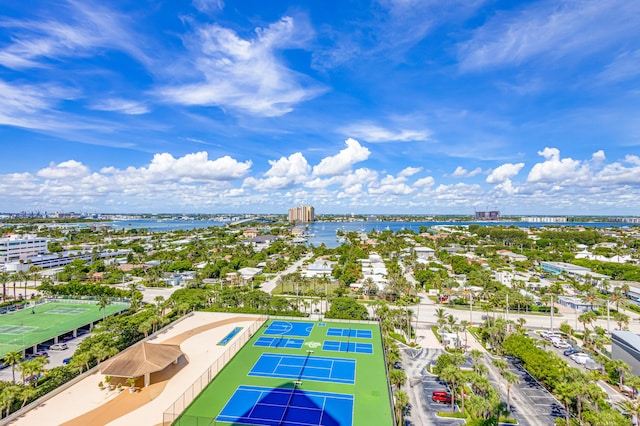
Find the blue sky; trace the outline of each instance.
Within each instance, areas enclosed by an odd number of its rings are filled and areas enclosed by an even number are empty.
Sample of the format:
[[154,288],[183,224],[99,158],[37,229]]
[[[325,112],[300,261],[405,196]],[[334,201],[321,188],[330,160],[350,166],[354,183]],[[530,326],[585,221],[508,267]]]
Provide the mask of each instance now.
[[474,210],[499,209],[505,214],[640,215],[640,1],[560,1],[407,0],[294,2],[195,0],[187,2],[144,0],[134,2],[77,0],[57,2],[0,0],[0,211],[181,212],[227,213],[232,212],[284,213],[289,206],[311,203],[318,213],[350,213],[472,214]]

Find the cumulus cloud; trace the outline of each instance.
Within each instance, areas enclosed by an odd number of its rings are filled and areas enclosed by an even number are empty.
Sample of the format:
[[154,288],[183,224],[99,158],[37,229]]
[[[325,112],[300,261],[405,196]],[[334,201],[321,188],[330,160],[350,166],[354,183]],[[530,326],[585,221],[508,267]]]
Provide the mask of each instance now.
[[324,176],[344,174],[348,172],[354,164],[367,160],[371,152],[370,152],[368,148],[364,147],[355,139],[350,138],[345,141],[346,147],[334,156],[324,158],[313,169],[313,176]]
[[506,163],[494,169],[486,179],[486,182],[492,184],[498,184],[506,181],[512,177],[517,175],[524,166],[524,163],[519,163],[515,164],[511,163]]
[[76,179],[85,176],[89,173],[89,169],[83,163],[73,160],[69,160],[56,165],[54,162],[48,168],[42,169],[37,172],[37,176],[49,179]]
[[451,175],[451,177],[458,178],[467,178],[475,176],[481,173],[482,173],[482,169],[479,167],[473,170],[469,171],[464,168],[465,167],[460,166],[459,165]]
[[208,152],[193,153],[177,158],[168,153],[155,154],[148,167],[136,168],[129,168],[122,170],[111,167],[102,169],[100,173],[116,175],[128,179],[137,180],[165,181],[180,180],[185,182],[200,181],[226,181],[240,178],[246,175],[252,165],[252,161],[240,162],[228,156],[224,156],[213,160],[208,160]]
[[399,176],[408,177],[412,176],[422,171],[422,167],[408,167],[404,169],[399,173]]
[[311,169],[305,157],[300,153],[295,153],[287,157],[283,157],[276,161],[269,160],[271,167],[265,174],[265,179],[256,179],[252,177],[246,179],[244,184],[248,186],[252,186],[259,190],[265,190],[280,189],[304,182],[308,179]]
[[542,156],[546,161],[534,165],[528,175],[527,182],[556,182],[568,179],[575,179],[577,176],[577,171],[581,164],[580,160],[574,160],[570,158],[560,158],[560,151],[556,148],[545,147],[545,149],[537,153]]
[[199,74],[183,84],[162,87],[156,92],[167,101],[185,105],[196,105],[217,106],[231,109],[253,115],[270,117],[283,115],[291,111],[296,104],[314,98],[325,91],[324,87],[287,67],[278,52],[286,48],[303,48],[312,35],[312,31],[304,24],[300,24],[291,17],[285,17],[265,28],[256,28],[254,37],[245,39],[232,30],[216,24],[198,27],[193,37],[187,39],[186,44],[191,57],[187,59]]
[[413,183],[414,188],[415,187],[422,187],[426,189],[429,189],[435,185],[435,180],[433,177],[429,176],[424,178],[419,179]]

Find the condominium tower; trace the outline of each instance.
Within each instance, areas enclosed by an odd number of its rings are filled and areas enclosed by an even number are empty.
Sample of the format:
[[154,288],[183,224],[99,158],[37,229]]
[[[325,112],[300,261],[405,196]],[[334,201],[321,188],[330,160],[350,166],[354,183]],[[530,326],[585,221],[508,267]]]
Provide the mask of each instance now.
[[288,218],[289,222],[301,222],[306,223],[315,221],[314,207],[310,206],[303,206],[305,205],[297,207],[291,208],[288,211]]

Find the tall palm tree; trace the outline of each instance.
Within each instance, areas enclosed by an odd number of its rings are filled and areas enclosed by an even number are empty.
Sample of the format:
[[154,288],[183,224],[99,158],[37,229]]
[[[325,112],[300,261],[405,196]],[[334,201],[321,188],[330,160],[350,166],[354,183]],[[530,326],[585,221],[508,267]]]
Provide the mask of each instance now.
[[16,383],[15,374],[16,365],[19,364],[22,359],[22,353],[18,351],[11,351],[5,355],[3,359],[4,365],[10,365],[12,370],[12,375],[14,385]]
[[6,286],[7,284],[10,280],[10,275],[9,273],[4,271],[0,271],[0,283],[2,286],[2,301],[4,302],[6,299]]
[[559,400],[559,401],[563,403],[565,410],[565,417],[566,425],[569,425],[570,412],[569,407],[573,400],[575,390],[571,383],[560,383],[555,389],[555,393]]
[[451,412],[453,413],[455,410],[455,398],[457,387],[461,377],[461,373],[459,369],[452,365],[448,365],[439,372],[439,377],[450,385],[452,399],[451,406]]
[[403,390],[399,390],[394,393],[396,414],[396,418],[399,426],[405,424],[404,419],[404,412],[409,403],[409,398],[407,394]]
[[108,296],[106,295],[102,295],[99,300],[97,304],[98,305],[100,310],[102,310],[103,321],[104,323],[106,311],[106,307],[112,303]]
[[510,390],[512,385],[519,383],[520,379],[519,376],[514,373],[510,371],[504,371],[503,370],[502,375],[505,380],[507,391],[507,408],[509,412],[511,411],[510,402]]
[[443,308],[437,308],[435,311],[434,316],[436,316],[440,329],[440,334],[442,334],[444,325],[446,323],[447,319],[447,314],[445,309]]

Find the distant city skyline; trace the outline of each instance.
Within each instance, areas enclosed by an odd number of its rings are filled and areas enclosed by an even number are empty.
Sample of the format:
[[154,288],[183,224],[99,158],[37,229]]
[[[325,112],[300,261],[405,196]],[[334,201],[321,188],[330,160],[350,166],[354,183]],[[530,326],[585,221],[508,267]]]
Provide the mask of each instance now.
[[220,0],[128,4],[110,1],[0,2],[0,210],[110,212],[286,213],[290,206],[309,204],[320,214],[471,214],[475,211],[500,210],[501,215],[576,215],[619,216],[640,214],[640,39],[640,2],[619,1],[464,1],[436,2],[403,0],[298,2],[224,2]]

